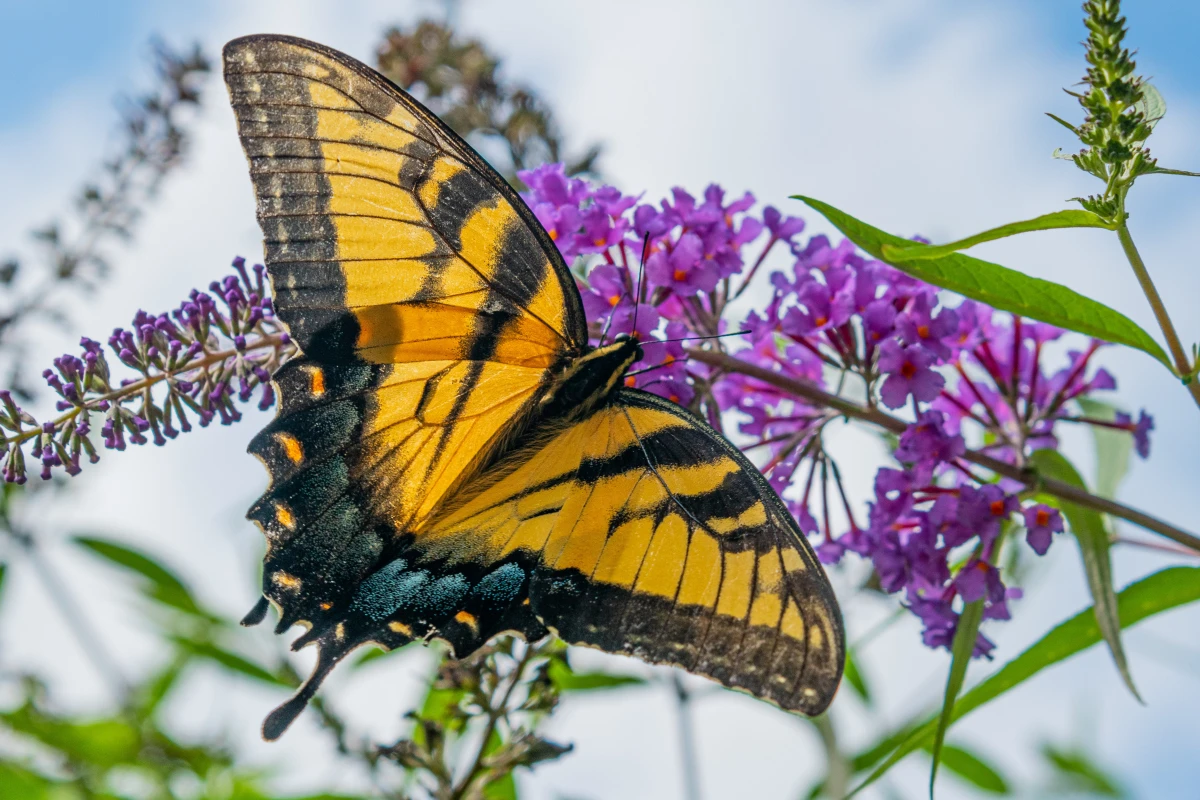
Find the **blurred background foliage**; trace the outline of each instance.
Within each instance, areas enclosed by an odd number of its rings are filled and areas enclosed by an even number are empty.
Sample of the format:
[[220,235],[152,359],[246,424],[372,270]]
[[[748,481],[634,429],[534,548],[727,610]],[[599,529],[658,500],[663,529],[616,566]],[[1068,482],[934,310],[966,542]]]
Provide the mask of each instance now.
[[[205,607],[171,565],[121,542],[119,535],[75,535],[72,545],[94,557],[95,568],[142,596],[136,612],[160,641],[159,665],[145,674],[125,675],[96,623],[39,544],[40,531],[21,526],[29,493],[51,493],[55,502],[68,502],[72,488],[64,481],[18,487],[6,484],[0,502],[0,534],[5,540],[5,562],[0,563],[0,604],[6,576],[25,570],[41,582],[90,663],[111,689],[111,709],[105,714],[79,715],[57,700],[55,686],[0,654],[0,797],[10,800],[94,798],[210,798],[220,800],[275,798],[272,772],[246,765],[224,737],[186,738],[170,731],[162,711],[188,672],[202,665],[219,670],[227,680],[251,681],[289,691],[302,682],[279,642],[272,657],[262,657],[262,636]],[[581,691],[646,691],[643,678],[573,670],[565,646],[552,640],[533,645],[502,637],[462,663],[442,658],[428,678],[424,699],[407,715],[409,735],[391,743],[367,741],[317,698],[311,708],[329,734],[330,755],[352,760],[371,776],[374,797],[515,798],[519,793],[512,773],[570,753],[571,744],[549,741],[539,731],[564,698]],[[35,380],[23,358],[24,345],[37,323],[70,324],[57,299],[68,292],[84,294],[114,266],[114,244],[134,238],[138,216],[188,153],[190,120],[198,103],[223,101],[201,92],[214,60],[197,45],[181,50],[154,42],[155,85],[118,103],[120,146],[81,187],[74,208],[30,233],[42,246],[37,263],[8,259],[0,267],[0,362],[10,385],[32,398]],[[566,161],[572,174],[595,174],[600,147],[568,148],[549,108],[533,89],[506,81],[499,61],[480,40],[461,38],[444,22],[426,21],[385,31],[376,52],[378,69],[421,99],[516,183],[516,172],[550,161]],[[980,795],[1129,797],[1122,781],[1099,764],[1082,736],[1075,742],[1044,742],[1038,781],[1022,786],[964,746],[947,745],[942,756],[944,769]],[[810,722],[826,747],[828,774],[806,796],[840,796],[852,779],[873,769],[908,731],[901,729],[859,753],[843,753],[828,715]],[[678,700],[683,779],[689,799],[702,797],[691,739],[689,704],[704,699],[675,678],[667,687]],[[874,631],[851,649],[844,688],[870,710],[874,696],[856,662]],[[351,671],[393,654],[367,649],[349,666]],[[305,799],[344,797],[314,790]],[[884,784],[885,796],[910,796]]]

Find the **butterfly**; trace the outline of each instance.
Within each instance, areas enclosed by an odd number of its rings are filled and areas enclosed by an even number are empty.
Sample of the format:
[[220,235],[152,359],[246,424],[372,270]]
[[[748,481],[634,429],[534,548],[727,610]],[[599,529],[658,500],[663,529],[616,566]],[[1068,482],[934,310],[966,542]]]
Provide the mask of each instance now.
[[388,650],[436,636],[461,659],[501,632],[512,631],[533,642],[553,632],[564,640],[683,668],[799,712],[818,715],[832,701],[844,664],[844,635],[836,598],[812,550],[778,496],[740,451],[692,413],[655,395],[625,387],[624,373],[642,354],[636,337],[590,347],[579,290],[556,246],[517,193],[473,149],[412,97],[364,64],[322,45],[286,36],[260,35],[233,40],[224,48],[224,72],[253,184],[276,312],[302,353],[275,372],[279,413],[249,444],[270,472],[270,486],[248,513],[267,538],[262,597],[243,623],[261,623],[271,604],[279,609],[278,634],[298,623],[309,628],[292,646],[318,645],[317,667],[295,696],[265,719],[263,737],[276,740],[300,713],[332,668],[354,648],[369,641]]

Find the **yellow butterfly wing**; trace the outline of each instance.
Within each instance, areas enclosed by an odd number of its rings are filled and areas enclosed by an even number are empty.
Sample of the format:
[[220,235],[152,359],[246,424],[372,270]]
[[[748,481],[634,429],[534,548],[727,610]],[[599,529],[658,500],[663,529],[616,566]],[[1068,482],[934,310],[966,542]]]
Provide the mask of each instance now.
[[449,129],[398,88],[361,63],[320,45],[284,36],[254,36],[229,42],[224,51],[225,75],[253,182],[277,312],[304,353],[274,376],[281,396],[279,416],[250,446],[271,471],[272,487],[249,512],[269,538],[264,590],[284,608],[281,629],[340,604],[369,571],[397,532],[414,532],[531,417],[555,373],[587,344],[579,292],[551,240],[507,183]]
[[813,551],[776,494],[740,452],[714,430],[679,407],[646,392],[622,391],[605,407],[512,454],[486,482],[433,521],[412,547],[448,570],[463,565],[515,562],[529,565],[528,595],[534,616],[566,640],[655,662],[674,664],[797,711],[818,715],[832,701],[844,664],[844,633],[836,600]]

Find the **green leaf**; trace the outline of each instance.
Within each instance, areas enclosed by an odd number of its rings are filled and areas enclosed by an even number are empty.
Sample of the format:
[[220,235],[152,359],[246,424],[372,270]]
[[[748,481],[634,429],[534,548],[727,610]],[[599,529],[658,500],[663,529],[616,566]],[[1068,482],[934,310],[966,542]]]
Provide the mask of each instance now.
[[1142,112],[1147,123],[1148,123],[1152,130],[1165,115],[1167,108],[1165,100],[1159,91],[1151,83],[1142,83],[1141,87],[1142,97],[1134,104],[1134,108]]
[[[1128,472],[1134,445],[1134,438],[1127,432],[1096,425],[1089,425],[1093,440],[1097,466],[1094,491],[1097,495],[1108,498],[1114,498],[1121,482]],[[1110,422],[1114,420],[1118,409],[1110,404],[1080,396],[1076,401],[1086,417]]]
[[930,797],[933,798],[936,776],[944,742],[945,735],[950,723],[955,703],[964,681],[967,669],[973,654],[980,625],[983,617],[984,599],[980,599],[965,605],[960,615],[951,649],[952,658],[944,695],[943,705],[938,718],[934,741],[932,747],[932,761],[929,787]]
[[511,772],[508,772],[487,784],[484,788],[483,793],[485,800],[517,800],[518,797],[515,780]]
[[9,800],[50,800],[58,783],[10,761],[0,761],[0,796]]
[[560,691],[586,691],[644,684],[646,680],[635,676],[610,674],[599,672],[588,672],[582,673],[574,671],[563,658],[555,658],[550,660],[547,666],[547,674],[553,685]]
[[209,660],[220,665],[230,671],[276,686],[292,687],[291,682],[239,655],[224,649],[210,642],[188,639],[179,637],[175,639],[177,644],[195,656]]
[[976,755],[960,747],[947,744],[943,746],[941,756],[942,765],[949,771],[981,790],[997,795],[1010,795],[1011,791],[1007,782],[997,770]]
[[[1117,668],[1128,688],[1138,701],[1142,702],[1131,677],[1121,640],[1116,596],[1112,580],[1110,541],[1103,517],[1099,512],[1061,499],[1060,507],[1079,546],[1096,617]],[[1086,490],[1086,485],[1070,461],[1057,450],[1043,449],[1031,454],[1031,462],[1040,475],[1057,479]]]
[[1056,772],[1056,794],[1084,794],[1120,798],[1128,796],[1127,791],[1113,778],[1097,766],[1094,761],[1081,751],[1060,749],[1050,744],[1044,744],[1041,749],[1041,754]]
[[[956,721],[1029,679],[1041,671],[1099,642],[1102,638],[1093,610],[1088,608],[1057,626],[994,674],[963,694],[955,704],[952,721]],[[1180,567],[1161,570],[1126,587],[1118,596],[1121,627],[1128,628],[1150,616],[1200,600],[1200,567]],[[850,793],[855,794],[874,782],[904,757],[915,750],[931,746],[938,722],[934,717],[900,729],[853,760],[857,771],[861,759],[865,761],[899,737],[904,739],[871,774]]]
[[846,681],[864,703],[868,706],[872,706],[872,699],[870,691],[857,665],[857,660],[854,649],[847,649],[843,675]]
[[140,737],[136,729],[124,720],[106,719],[83,721],[70,721],[47,716],[29,703],[0,716],[12,730],[36,739],[45,745],[66,755],[70,760],[102,769],[109,769],[118,765],[136,763],[139,753]]
[[1146,171],[1146,174],[1166,174],[1193,177],[1200,177],[1200,173],[1175,169],[1165,168],[1154,166]]
[[1077,136],[1078,136],[1079,132],[1077,127],[1068,122],[1056,115],[1048,112],[1045,112],[1047,116],[1054,120]]
[[3,591],[5,583],[5,579],[7,571],[7,567],[6,563],[0,562],[0,600],[3,596]]
[[[517,793],[515,780],[510,769],[484,786],[483,793],[484,800],[517,800]],[[498,731],[494,729],[484,749],[484,756],[491,755],[503,747],[503,740]]]
[[886,259],[910,261],[936,259],[979,244],[1027,232],[1065,228],[1092,227],[1113,230],[1117,227],[1090,211],[1074,209],[1049,213],[1032,219],[1006,224],[957,241],[942,245],[925,245],[910,241],[903,245],[883,244],[881,250]]
[[456,706],[464,698],[466,693],[462,689],[442,688],[431,688],[427,693],[419,713],[420,718],[432,721],[442,721],[448,711]]
[[370,647],[362,650],[361,654],[353,661],[349,665],[349,669],[356,670],[376,661],[389,656],[402,650],[404,648],[398,648],[390,650],[379,647]]
[[152,599],[189,614],[202,617],[215,622],[216,618],[201,609],[190,592],[177,575],[147,554],[108,540],[94,537],[76,536],[73,541],[112,563],[141,576],[147,581],[142,590]]
[[[896,261],[893,266],[914,277],[989,305],[1000,310],[1022,315],[1108,341],[1133,347],[1151,355],[1174,372],[1170,359],[1155,340],[1126,316],[1062,285],[1029,276],[1005,267],[961,254],[955,253],[938,259]],[[824,215],[853,242],[876,258],[885,260],[882,249],[886,243],[903,249],[918,246],[913,242],[872,227],[821,201],[801,196],[794,196]]]

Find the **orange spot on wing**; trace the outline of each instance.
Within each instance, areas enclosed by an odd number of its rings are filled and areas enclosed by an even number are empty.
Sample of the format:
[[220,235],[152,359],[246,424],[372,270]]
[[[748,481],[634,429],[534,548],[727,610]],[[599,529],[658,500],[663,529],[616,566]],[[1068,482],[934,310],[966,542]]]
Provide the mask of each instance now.
[[325,377],[322,369],[314,367],[310,369],[310,391],[314,397],[321,397],[325,392]]

